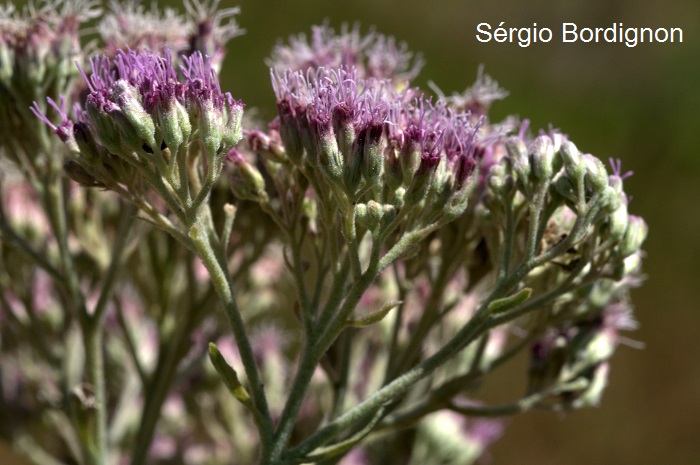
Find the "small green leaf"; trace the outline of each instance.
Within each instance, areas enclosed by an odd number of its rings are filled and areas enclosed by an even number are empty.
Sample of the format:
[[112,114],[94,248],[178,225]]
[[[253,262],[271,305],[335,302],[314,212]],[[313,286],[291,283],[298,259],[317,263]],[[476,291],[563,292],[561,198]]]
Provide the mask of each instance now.
[[386,304],[380,309],[376,311],[365,314],[355,318],[350,319],[349,318],[347,322],[348,326],[360,328],[369,326],[382,320],[388,313],[388,312],[402,303],[401,301],[394,301]]
[[250,396],[239,380],[236,372],[226,361],[214,343],[209,343],[209,357],[214,367],[221,377],[224,383],[236,399],[238,400],[247,407],[252,407],[252,402]]
[[489,313],[501,313],[511,309],[519,305],[529,299],[532,293],[532,288],[525,288],[510,296],[495,300],[489,304],[488,309]]

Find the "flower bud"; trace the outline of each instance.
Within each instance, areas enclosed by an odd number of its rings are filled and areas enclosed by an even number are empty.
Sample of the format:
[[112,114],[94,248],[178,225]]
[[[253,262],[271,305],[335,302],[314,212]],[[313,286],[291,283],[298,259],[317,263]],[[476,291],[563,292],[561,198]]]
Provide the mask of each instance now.
[[421,158],[420,163],[406,192],[405,201],[407,205],[414,205],[420,202],[426,195],[429,191],[435,177],[435,172],[441,159],[439,154],[426,153]]
[[398,152],[395,143],[390,143],[384,150],[383,160],[384,164],[384,182],[387,184],[389,191],[396,191],[403,182],[402,175],[401,161],[400,161]]
[[156,147],[155,134],[155,125],[151,117],[144,109],[138,97],[138,91],[124,79],[120,79],[115,81],[111,89],[111,99],[116,103],[120,110],[126,121],[118,117],[117,122],[122,128],[124,134],[127,139],[137,141],[129,144],[133,146],[140,147],[145,143],[151,148]]
[[364,154],[364,147],[367,134],[367,129],[363,128],[359,132],[349,153],[344,153],[345,159],[344,174],[343,178],[345,187],[349,194],[354,194],[359,187],[361,179],[361,171]]
[[619,281],[628,276],[640,273],[641,269],[642,255],[641,251],[638,251],[624,258],[624,260],[615,268],[614,273],[614,278]]
[[585,168],[579,152],[576,146],[573,142],[567,140],[562,143],[560,151],[561,156],[567,176],[574,180],[575,180],[585,175]]
[[609,233],[612,239],[616,242],[620,241],[624,236],[628,226],[628,213],[627,206],[623,201],[619,206],[609,217]]
[[629,215],[629,223],[620,247],[620,253],[622,257],[626,257],[632,255],[640,249],[648,234],[648,227],[645,221],[641,217],[633,215]]
[[319,167],[321,171],[331,182],[339,184],[343,182],[343,171],[344,165],[343,160],[343,156],[339,151],[337,142],[329,126],[319,131]]
[[382,174],[384,161],[382,155],[381,144],[383,129],[382,124],[370,124],[368,130],[368,134],[364,144],[362,163],[362,175],[369,185],[373,185],[378,181]]
[[[617,336],[617,332],[613,329],[604,327],[592,329],[592,334],[585,330],[576,337],[587,339],[585,346],[576,351],[577,363],[577,370],[593,367],[608,360],[613,354],[618,343]],[[576,341],[572,341],[572,349],[577,348]]]
[[258,169],[246,161],[244,157],[234,147],[226,156],[228,160],[234,163],[236,169],[232,183],[232,188],[236,195],[244,199],[253,200],[257,200],[261,194],[265,189],[265,181]]
[[171,151],[175,155],[183,143],[189,141],[192,129],[188,114],[184,106],[175,99],[170,100],[172,101],[167,102],[165,108],[158,109],[155,113],[155,117],[157,122],[165,144]]
[[503,199],[507,189],[508,185],[506,172],[506,168],[502,165],[494,165],[490,170],[487,179],[488,192],[493,197],[499,199]]
[[280,136],[286,152],[292,162],[296,164],[300,164],[304,152],[299,128],[293,111],[289,103],[285,101],[278,101],[278,109],[280,126],[279,128]]
[[358,223],[365,227],[370,231],[374,231],[379,225],[384,214],[384,207],[380,204],[372,200],[371,200],[366,204],[357,204],[355,207],[355,213]]
[[530,185],[531,166],[527,154],[527,149],[523,141],[520,137],[510,137],[505,141],[505,146],[509,156],[517,187],[523,194],[526,198],[530,198],[532,194],[532,189]]
[[340,152],[346,157],[350,157],[356,136],[354,126],[353,115],[353,111],[346,102],[342,102],[334,107],[332,111],[332,125],[337,141]]
[[554,148],[551,139],[547,136],[542,135],[537,137],[530,147],[529,154],[529,159],[533,175],[540,181],[545,181],[552,177],[553,171]]
[[414,175],[421,163],[421,145],[419,139],[420,135],[415,131],[406,131],[405,136],[406,140],[401,149],[399,155],[403,177],[403,184],[410,185]]
[[587,154],[582,157],[586,172],[586,179],[595,192],[599,191],[608,186],[608,175],[604,164],[596,157]]
[[210,157],[215,158],[220,154],[220,150],[223,140],[223,130],[224,124],[222,112],[214,107],[210,102],[202,101],[198,115],[198,129],[199,137],[207,153]]
[[224,127],[222,144],[223,143],[222,152],[227,152],[239,142],[243,136],[242,121],[244,104],[239,101],[238,102],[231,100],[227,111],[228,113],[228,118]]

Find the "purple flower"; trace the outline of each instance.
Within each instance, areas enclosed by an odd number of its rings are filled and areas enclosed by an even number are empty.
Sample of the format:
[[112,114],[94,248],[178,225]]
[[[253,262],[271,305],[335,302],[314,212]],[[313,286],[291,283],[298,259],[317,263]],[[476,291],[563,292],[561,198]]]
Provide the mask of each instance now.
[[60,95],[59,99],[60,105],[55,102],[51,99],[48,99],[48,103],[55,111],[61,119],[60,123],[57,125],[53,124],[52,121],[47,118],[40,106],[35,101],[30,108],[30,111],[38,118],[53,130],[56,135],[65,143],[69,143],[72,138],[73,132],[73,122],[69,119],[66,107],[65,97]]
[[[430,191],[432,184],[440,193],[436,201],[444,204],[454,192],[462,192],[479,159],[484,152],[484,146],[494,141],[480,137],[482,121],[474,122],[469,114],[456,112],[441,101],[434,103],[422,96],[414,97],[415,90],[396,91],[389,81],[360,78],[356,68],[320,69],[304,73],[300,71],[271,72],[279,113],[279,133],[287,152],[295,163],[301,163],[305,153],[307,162],[318,167],[332,182],[340,186],[352,197],[366,185],[373,185],[384,175],[386,184],[393,190],[402,185],[406,189],[406,203],[417,203]],[[438,166],[445,165],[438,176]]]
[[72,123],[68,118],[63,99],[60,106],[49,100],[63,121],[56,127],[35,103],[33,112],[65,140],[69,137],[69,129],[72,125],[75,140],[79,146],[74,150],[80,153],[77,161],[96,181],[96,185],[110,185],[104,177],[115,171],[104,166],[106,153],[116,155],[131,165],[156,162],[152,154],[169,150],[171,163],[178,156],[185,156],[185,150],[195,138],[200,140],[218,174],[225,155],[241,137],[241,121],[243,104],[222,91],[211,60],[198,53],[183,58],[184,64],[178,71],[174,65],[171,53],[166,48],[161,55],[148,51],[118,51],[114,60],[102,55],[90,59],[91,71],[89,75],[80,69],[89,91],[84,106],[75,111],[80,122]]

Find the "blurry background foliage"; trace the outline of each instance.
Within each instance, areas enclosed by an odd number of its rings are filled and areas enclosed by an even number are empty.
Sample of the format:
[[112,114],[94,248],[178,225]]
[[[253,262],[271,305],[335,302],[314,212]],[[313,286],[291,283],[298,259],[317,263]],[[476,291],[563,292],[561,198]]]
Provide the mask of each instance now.
[[[568,416],[536,411],[510,420],[505,436],[491,449],[491,464],[579,465],[600,464],[700,464],[700,208],[700,3],[696,0],[613,0],[593,2],[555,1],[522,2],[518,1],[411,0],[393,1],[363,0],[345,1],[222,0],[222,8],[240,4],[242,11],[237,20],[248,33],[231,41],[221,78],[222,87],[269,119],[276,112],[268,71],[263,61],[277,41],[298,33],[309,33],[311,26],[327,20],[331,26],[359,22],[364,33],[373,25],[380,32],[407,42],[410,50],[422,53],[427,63],[415,83],[425,89],[431,79],[448,95],[473,83],[480,63],[511,95],[491,108],[494,122],[512,113],[531,120],[533,129],[546,128],[550,123],[570,136],[580,149],[604,159],[621,157],[624,169],[636,172],[625,184],[625,190],[633,196],[630,211],[645,218],[650,227],[644,268],[649,280],[632,294],[641,329],[627,335],[647,345],[643,351],[622,347],[613,359],[610,383],[600,408],[580,411]],[[685,35],[683,44],[640,44],[633,49],[620,44],[561,44],[561,22],[576,22],[579,26],[608,27],[615,21],[630,27],[681,27]],[[475,38],[476,24],[487,21],[495,28],[501,20],[507,27],[548,26],[556,33],[554,41],[522,48],[515,44],[480,44]],[[483,390],[486,399],[501,403],[522,394],[524,388],[509,379],[522,379],[525,363],[495,374]],[[156,2],[163,6],[182,7],[179,2]]]

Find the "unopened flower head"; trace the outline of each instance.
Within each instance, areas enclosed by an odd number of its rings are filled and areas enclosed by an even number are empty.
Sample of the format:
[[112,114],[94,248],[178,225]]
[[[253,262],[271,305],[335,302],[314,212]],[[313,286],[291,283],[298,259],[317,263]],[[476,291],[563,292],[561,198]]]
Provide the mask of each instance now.
[[356,68],[358,77],[363,78],[389,79],[395,84],[402,86],[416,77],[423,65],[422,56],[411,53],[404,42],[397,42],[395,38],[370,31],[367,35],[361,36],[358,25],[351,29],[344,24],[339,33],[326,24],[312,27],[312,32],[309,40],[304,34],[290,37],[288,45],[280,43],[273,49],[272,56],[267,62],[269,66],[277,70],[307,71],[322,68]]

